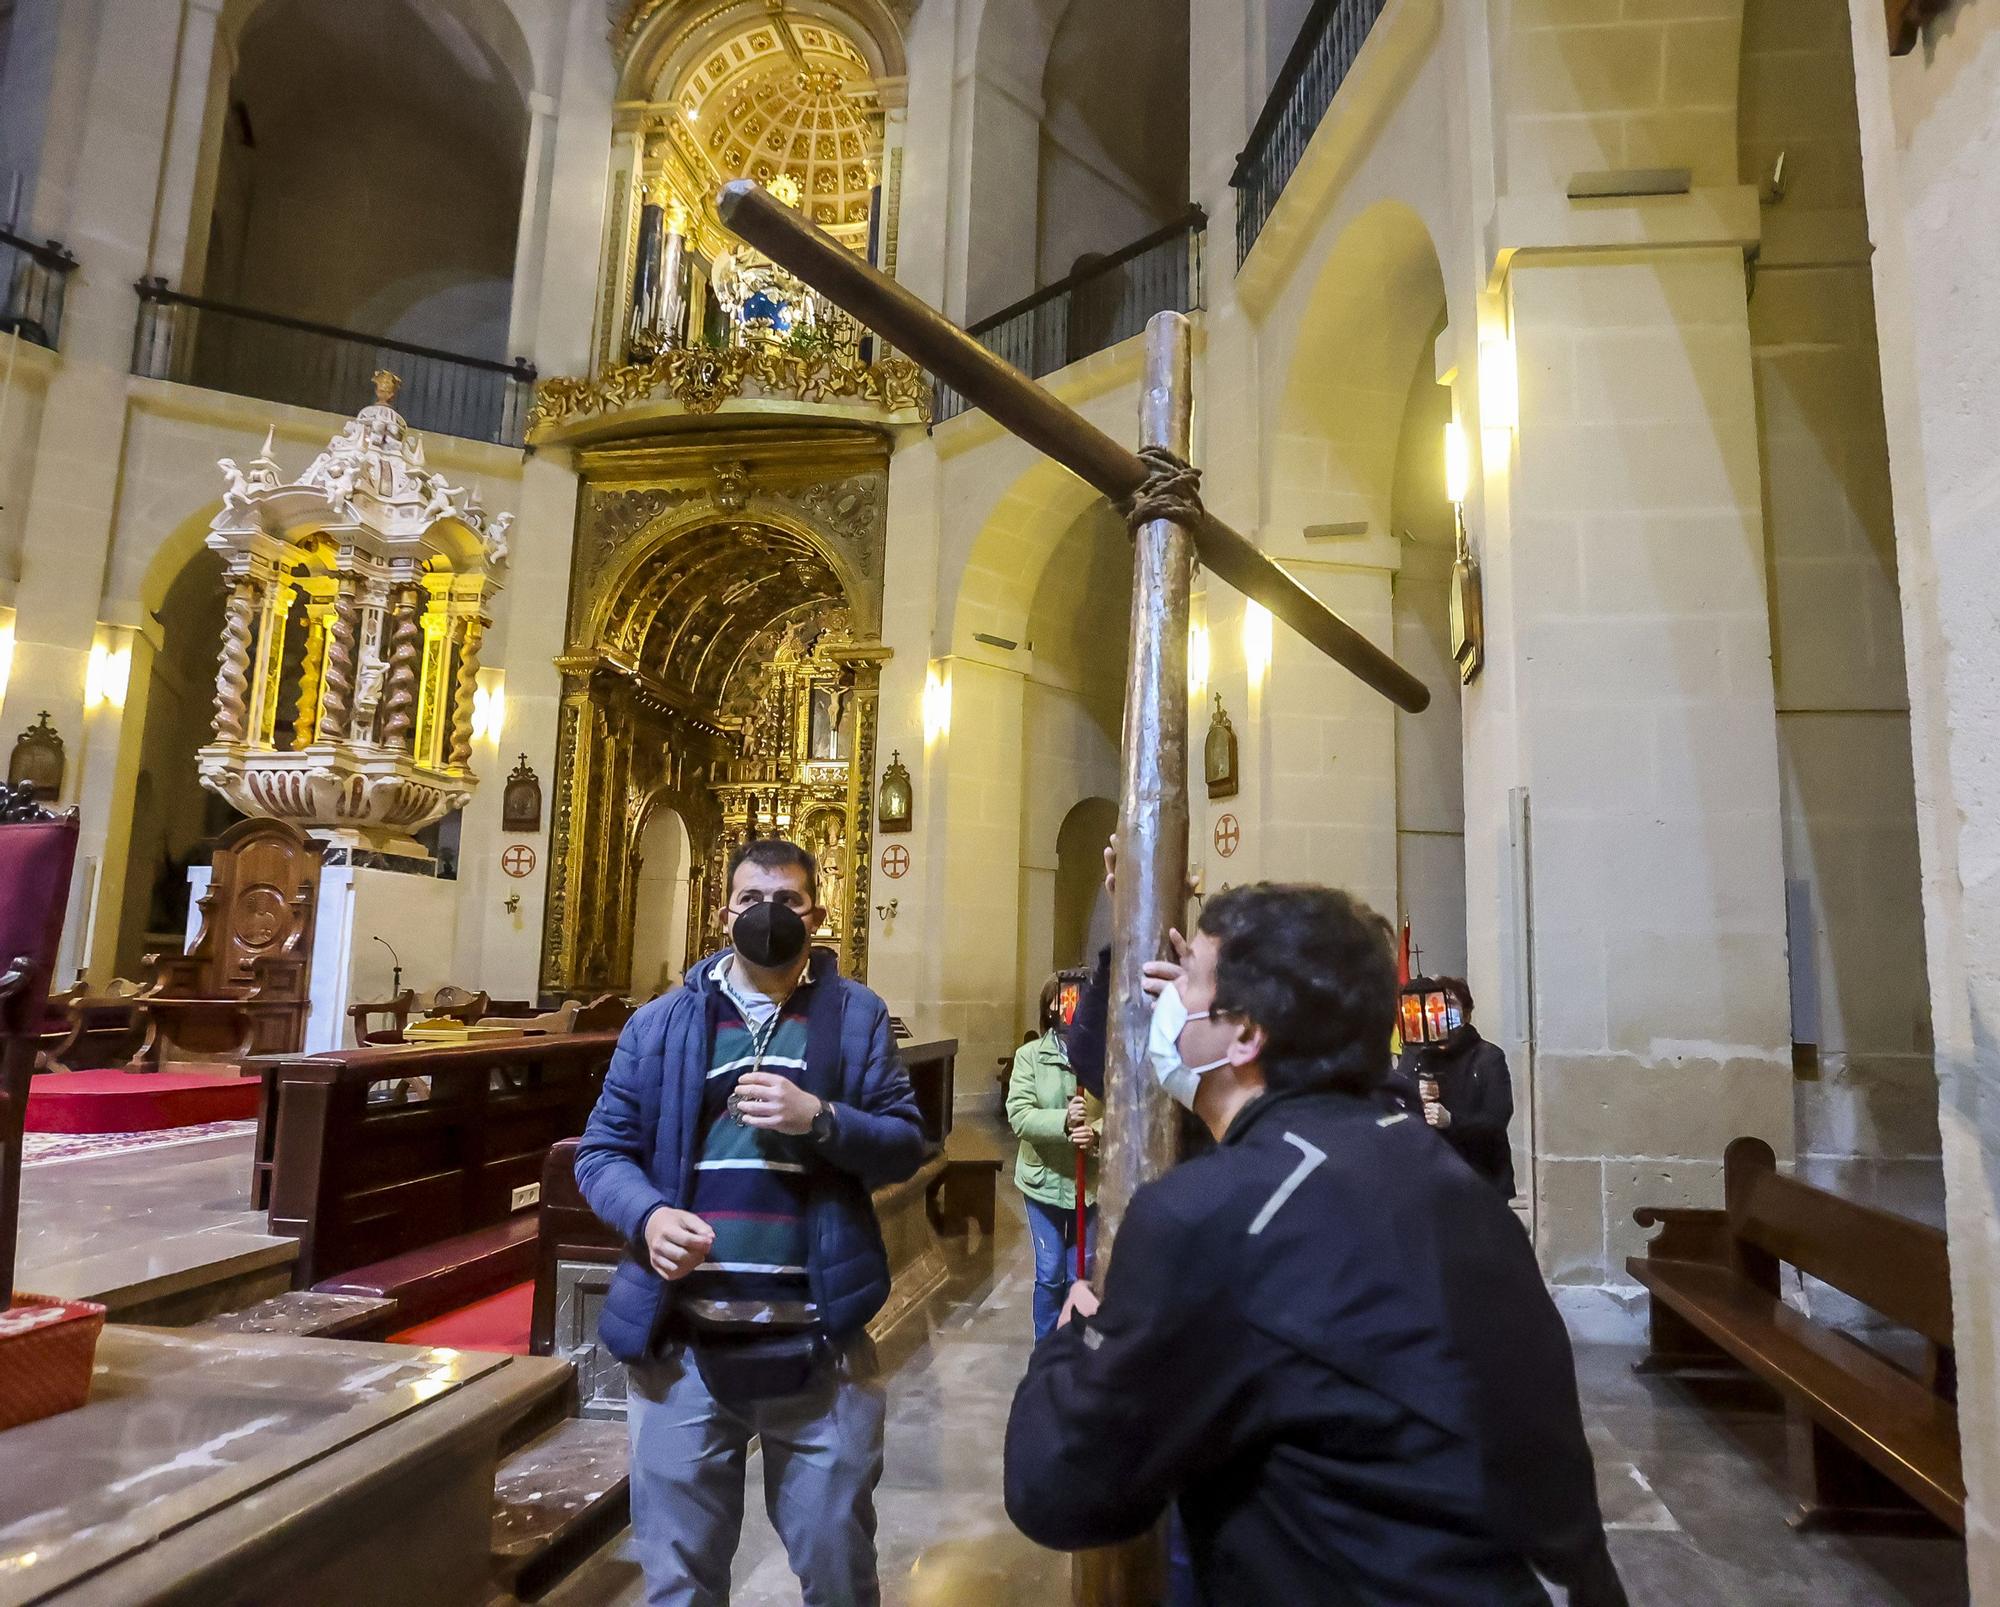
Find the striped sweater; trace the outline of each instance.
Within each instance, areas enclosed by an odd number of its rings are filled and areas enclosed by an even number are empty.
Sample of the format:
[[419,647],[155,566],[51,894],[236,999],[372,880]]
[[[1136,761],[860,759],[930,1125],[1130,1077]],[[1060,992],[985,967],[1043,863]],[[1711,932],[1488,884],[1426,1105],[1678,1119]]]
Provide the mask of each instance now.
[[780,1008],[760,995],[740,993],[729,976],[727,954],[718,962],[718,1016],[704,1091],[690,1209],[711,1226],[716,1237],[708,1259],[688,1277],[686,1311],[698,1327],[711,1331],[801,1328],[814,1322],[807,1275],[805,1214],[811,1139],[746,1126],[730,1115],[727,1104],[740,1076],[760,1068],[802,1083],[805,1077],[810,985],[802,984]]

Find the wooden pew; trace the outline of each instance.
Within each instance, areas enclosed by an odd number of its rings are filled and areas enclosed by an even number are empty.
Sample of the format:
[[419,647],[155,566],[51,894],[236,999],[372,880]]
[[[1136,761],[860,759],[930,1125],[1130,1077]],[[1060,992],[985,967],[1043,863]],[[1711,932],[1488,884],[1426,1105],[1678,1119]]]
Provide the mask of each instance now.
[[[1794,1526],[1914,1516],[1911,1500],[1963,1534],[1964,1487],[1956,1409],[1949,1273],[1945,1234],[1934,1228],[1841,1197],[1777,1173],[1774,1152],[1761,1140],[1744,1136],[1726,1150],[1724,1210],[1640,1207],[1635,1222],[1664,1229],[1627,1267],[1650,1294],[1650,1350],[1641,1370],[1666,1371],[1727,1363],[1745,1368],[1782,1396],[1787,1420],[1788,1471],[1800,1506]],[[1914,1371],[1896,1365],[1857,1336],[1813,1320],[1780,1299],[1781,1264],[1822,1281],[1922,1337],[1927,1359]]]
[[[270,1231],[298,1238],[297,1284],[369,1292],[373,1273],[400,1289],[427,1290],[421,1305],[464,1294],[482,1255],[523,1282],[533,1271],[535,1203],[545,1155],[552,1143],[582,1131],[616,1043],[616,1033],[504,1038],[442,1046],[388,1046],[297,1057],[271,1057],[257,1064],[265,1089],[253,1174],[258,1204],[268,1206]],[[398,1326],[439,1313],[406,1301],[393,1317]]]

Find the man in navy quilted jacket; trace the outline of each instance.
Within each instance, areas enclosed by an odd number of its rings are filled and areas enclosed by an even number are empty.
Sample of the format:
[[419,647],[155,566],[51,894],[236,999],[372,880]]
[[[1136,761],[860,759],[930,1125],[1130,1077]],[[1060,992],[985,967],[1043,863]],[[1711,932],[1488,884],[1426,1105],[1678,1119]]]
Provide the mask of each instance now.
[[870,1191],[913,1175],[926,1153],[919,1111],[894,1047],[885,1003],[808,942],[823,920],[814,857],[794,844],[769,838],[742,845],[730,859],[725,923],[732,946],[690,967],[683,985],[639,1011],[624,1029],[601,1095],[576,1153],[575,1176],[594,1212],[627,1242],[599,1322],[605,1347],[628,1365],[632,1519],[651,1604],[724,1605],[741,1524],[748,1440],[760,1438],[768,1511],[810,1607],[869,1607],[878,1601],[873,1492],[882,1472],[884,1399],[865,1325],[887,1301],[891,1277]]

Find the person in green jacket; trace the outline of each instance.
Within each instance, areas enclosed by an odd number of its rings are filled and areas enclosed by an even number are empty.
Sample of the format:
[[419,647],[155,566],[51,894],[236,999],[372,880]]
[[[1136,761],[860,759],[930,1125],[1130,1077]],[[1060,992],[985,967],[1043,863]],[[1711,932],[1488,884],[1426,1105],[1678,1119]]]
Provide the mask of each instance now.
[[1035,1254],[1034,1326],[1037,1342],[1052,1332],[1073,1279],[1077,1235],[1076,1184],[1078,1154],[1086,1157],[1085,1197],[1087,1209],[1084,1250],[1087,1269],[1094,1256],[1097,1215],[1095,1202],[1102,1119],[1100,1103],[1079,1089],[1061,1038],[1057,1004],[1058,981],[1052,976],[1041,991],[1040,1036],[1016,1050],[1006,1099],[1007,1122],[1021,1141],[1014,1178],[1024,1197]]

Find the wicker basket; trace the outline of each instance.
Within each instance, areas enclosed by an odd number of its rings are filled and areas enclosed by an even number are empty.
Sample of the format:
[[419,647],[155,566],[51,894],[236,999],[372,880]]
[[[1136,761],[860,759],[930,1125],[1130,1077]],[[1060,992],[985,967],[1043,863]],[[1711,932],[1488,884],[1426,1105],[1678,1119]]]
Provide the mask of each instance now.
[[84,1406],[89,1394],[96,1346],[105,1321],[106,1308],[98,1303],[65,1301],[16,1292],[13,1306],[0,1314],[0,1431]]

